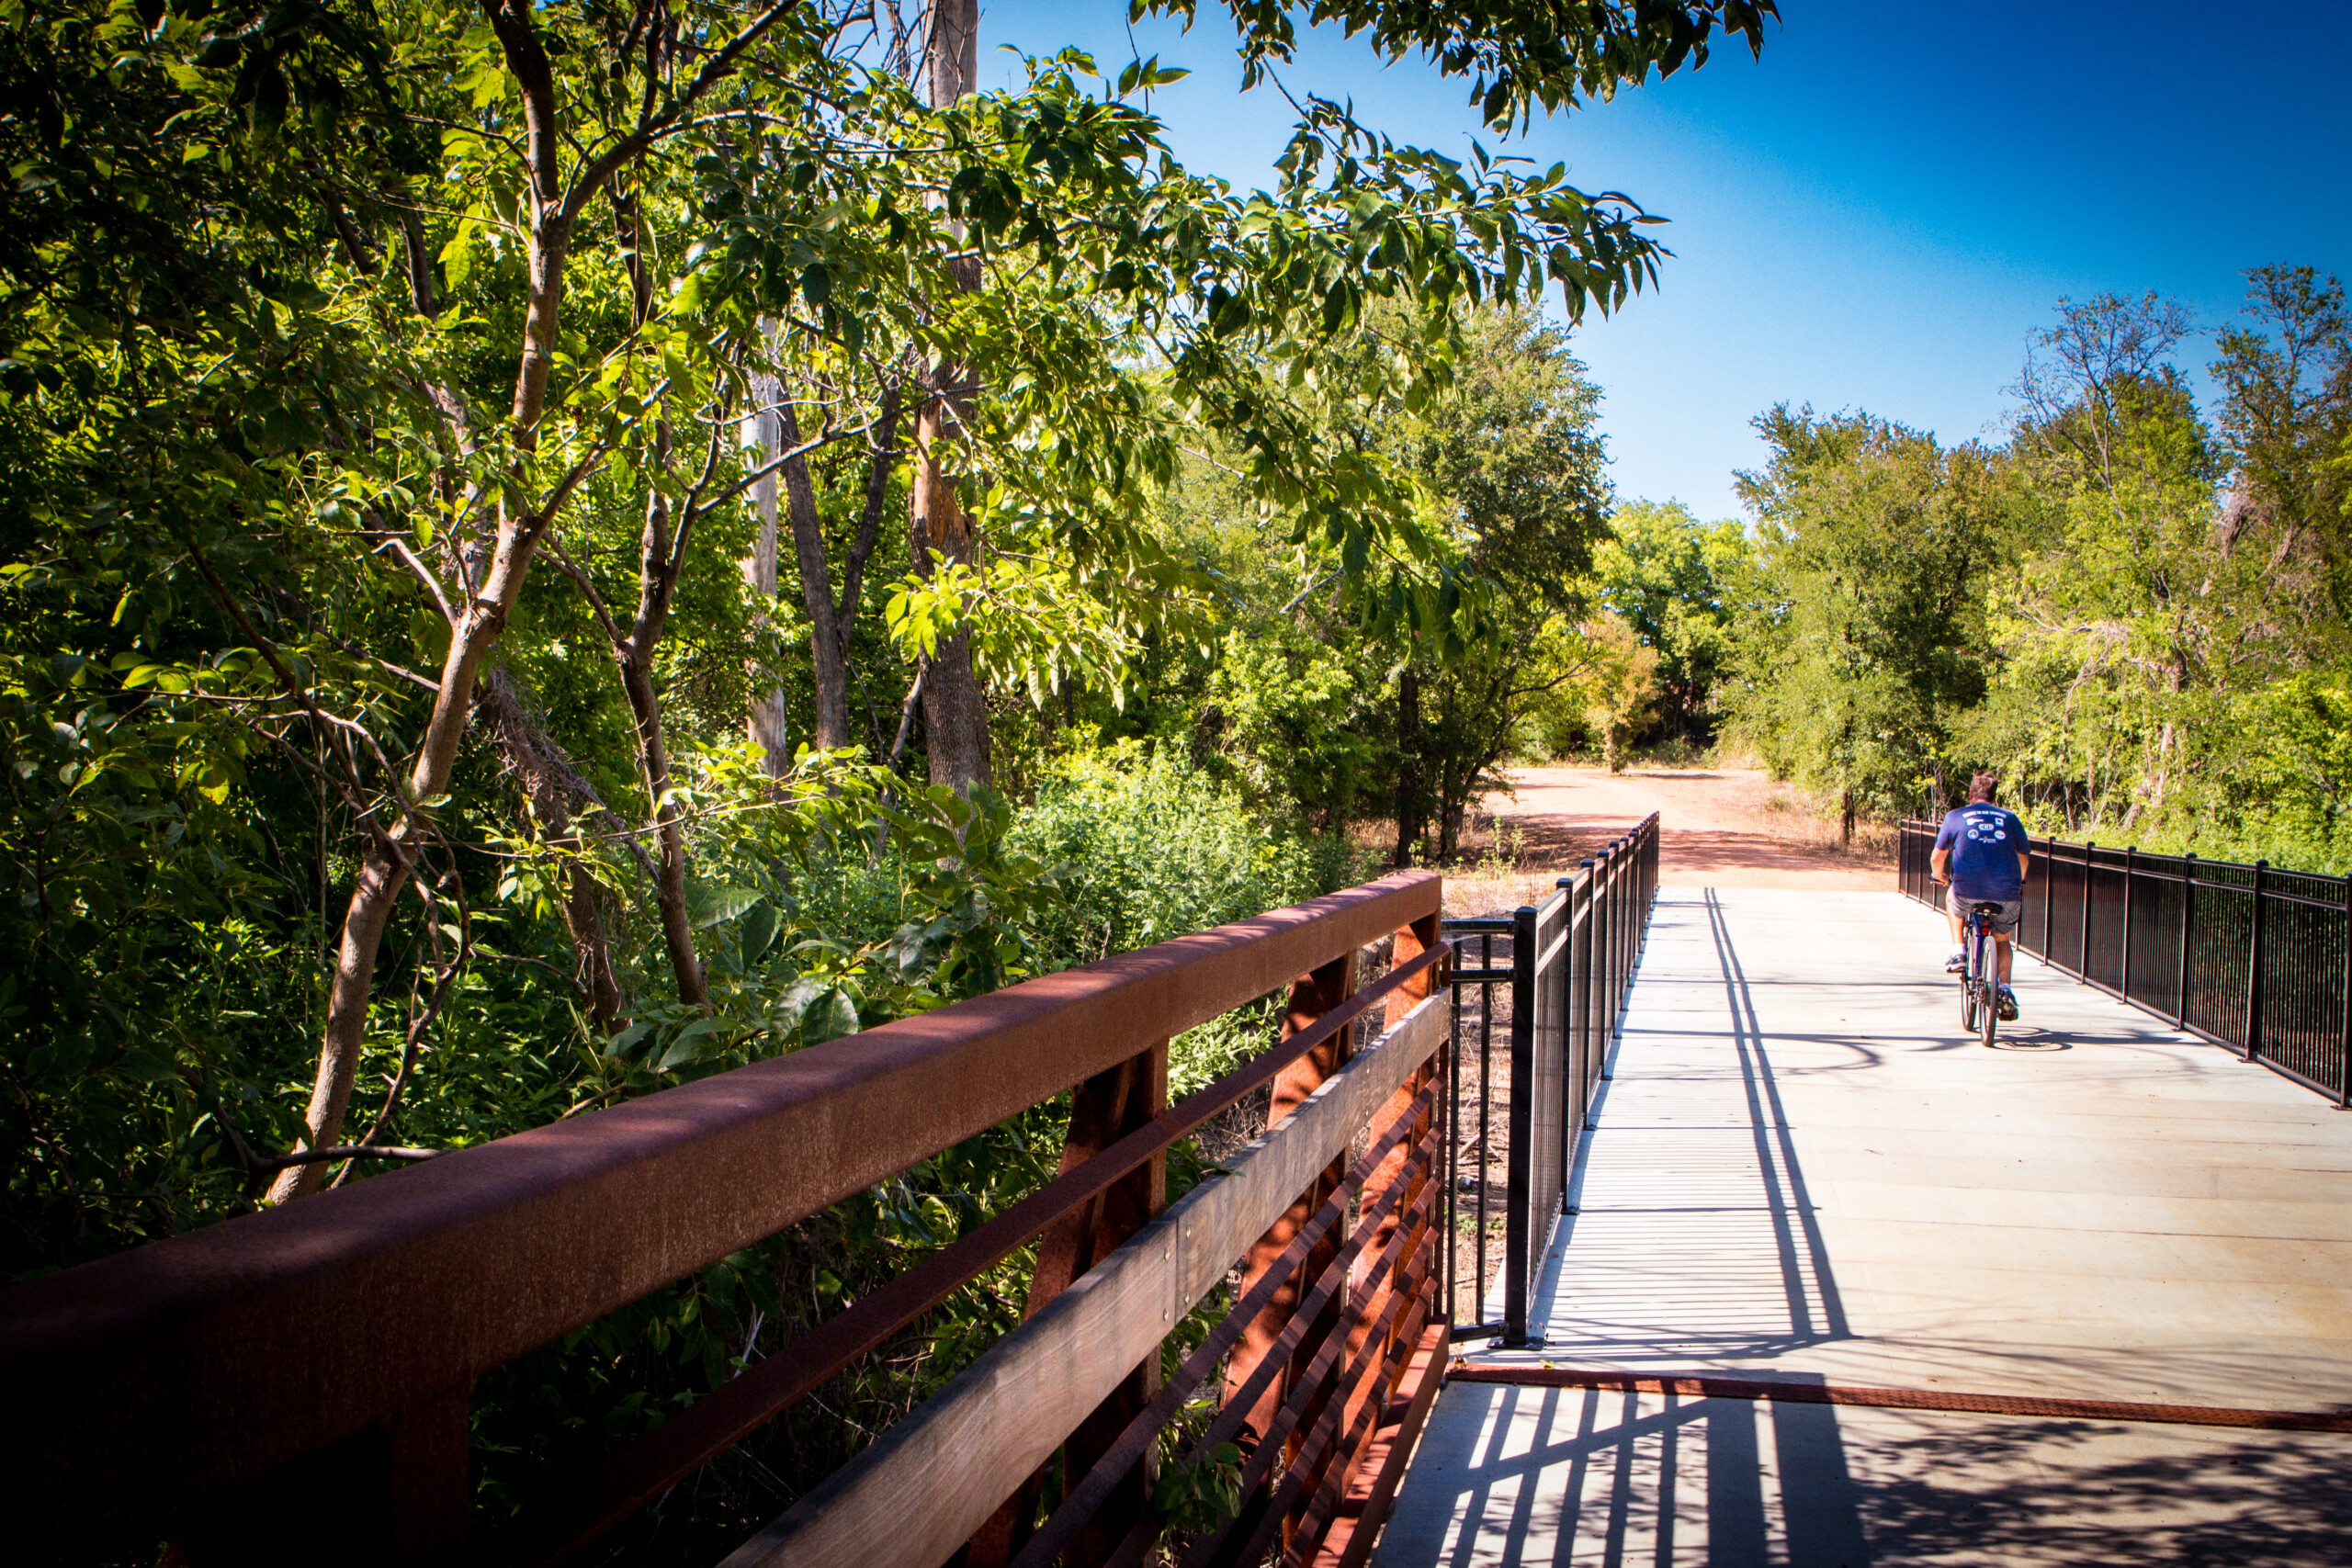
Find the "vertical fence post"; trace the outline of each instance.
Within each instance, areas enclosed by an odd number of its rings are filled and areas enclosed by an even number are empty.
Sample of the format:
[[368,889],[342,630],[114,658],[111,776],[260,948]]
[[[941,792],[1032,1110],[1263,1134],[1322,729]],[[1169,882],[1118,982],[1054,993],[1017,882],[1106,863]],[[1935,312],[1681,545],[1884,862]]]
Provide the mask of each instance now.
[[2197,851],[2193,850],[2180,857],[2180,984],[2172,996],[2180,1007],[2178,1013],[2173,1013],[2173,1027],[2180,1031],[2189,1026],[2189,931],[2197,922]]
[[1533,1091],[1535,1038],[1534,995],[1537,910],[1522,905],[1513,912],[1512,997],[1513,1010],[1510,1036],[1510,1091],[1507,1178],[1505,1285],[1503,1344],[1515,1347],[1526,1346],[1530,1260],[1534,1218],[1532,1214]]
[[2342,987],[2338,1060],[2337,1109],[2352,1109],[2352,874],[2344,878],[2344,936],[2345,962],[2340,978]]
[[1623,837],[1611,842],[1604,863],[1609,902],[1609,922],[1607,930],[1610,954],[1609,979],[1611,1037],[1614,1036],[1614,999],[1621,989],[1623,958]]
[[[1451,1021],[1446,1050],[1449,1082],[1446,1111],[1448,1126],[1445,1157],[1440,1162],[1445,1185],[1443,1209],[1446,1228],[1444,1241],[1444,1303],[1449,1322],[1459,1315],[1459,1269],[1458,1243],[1462,1141],[1461,1092],[1462,1002],[1460,983],[1449,974],[1447,987]],[[1459,946],[1446,963],[1449,970],[1458,965]]]
[[1584,1124],[1589,1063],[1578,1028],[1576,1002],[1576,926],[1577,886],[1575,877],[1557,877],[1555,886],[1565,896],[1561,946],[1563,1051],[1570,1066],[1571,1093],[1576,1102],[1576,1113],[1569,1137],[1580,1136]]
[[1645,865],[1645,911],[1654,909],[1659,876],[1660,857],[1662,851],[1662,829],[1658,816],[1655,811],[1649,822]]
[[1612,840],[1603,855],[1603,876],[1608,917],[1604,933],[1607,948],[1607,998],[1605,1039],[1613,1041],[1615,1032],[1615,1001],[1622,981],[1622,839]]
[[2132,900],[2135,872],[2136,846],[2127,846],[2124,855],[2124,877],[2122,908],[2122,931],[2119,965],[2118,993],[2126,1000],[2131,1000],[2131,971]]
[[[1474,1213],[1475,1258],[1474,1314],[1476,1324],[1482,1327],[1488,1322],[1486,1307],[1487,1277],[1485,1267],[1487,1241],[1488,1187],[1487,1171],[1490,1158],[1491,1028],[1494,990],[1492,979],[1483,978],[1480,983],[1480,1039],[1477,1185]],[[1481,931],[1481,975],[1492,974],[1492,931]]]
[[1604,846],[1595,864],[1595,901],[1593,909],[1595,956],[1595,989],[1591,1000],[1597,1020],[1596,1033],[1597,1047],[1606,1058],[1611,1036],[1611,1017],[1605,1000],[1612,992],[1614,966],[1614,904],[1612,880],[1614,842]]
[[2088,984],[2088,959],[2091,924],[2093,875],[2096,846],[2095,840],[2085,844],[2083,882],[2081,900],[2081,923],[2077,973],[2078,980]]
[[1557,962],[1558,989],[1557,1014],[1562,1060],[1563,1096],[1561,1192],[1565,1211],[1569,1180],[1585,1124],[1588,1065],[1578,1049],[1573,1032],[1574,977],[1573,956],[1575,898],[1571,878],[1558,878],[1555,885],[1562,899]]
[[2056,961],[2052,949],[2052,913],[2054,906],[2054,872],[2057,840],[2052,837],[2044,840],[2043,856],[2042,928],[2041,953],[2044,960],[2054,964]]
[[1616,1038],[1619,1014],[1623,995],[1627,967],[1626,919],[1630,905],[1624,886],[1627,857],[1627,839],[1622,836],[1611,847],[1612,864],[1611,877],[1613,944],[1610,1016],[1610,1034],[1612,1041]]
[[1588,857],[1580,862],[1578,875],[1587,891],[1581,967],[1585,984],[1584,1002],[1578,1012],[1583,1046],[1597,1080],[1607,1081],[1611,1077],[1605,1040],[1596,1041],[1592,1017],[1601,979],[1599,964],[1599,942],[1596,929],[1601,911],[1596,861]]
[[2252,886],[2252,929],[2249,941],[2245,1059],[2251,1062],[2257,1051],[2262,1022],[2262,966],[2265,930],[2267,859],[2258,859],[2255,864]]

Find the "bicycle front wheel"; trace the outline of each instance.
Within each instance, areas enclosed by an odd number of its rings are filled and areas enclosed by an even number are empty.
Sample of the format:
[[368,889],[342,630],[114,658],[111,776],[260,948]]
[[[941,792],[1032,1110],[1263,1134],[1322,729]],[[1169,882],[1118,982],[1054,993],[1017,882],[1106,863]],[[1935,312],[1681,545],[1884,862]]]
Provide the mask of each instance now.
[[1978,1024],[1977,1018],[1978,1010],[1975,984],[1971,980],[1963,977],[1961,984],[1964,1032],[1974,1033],[1977,1030]]

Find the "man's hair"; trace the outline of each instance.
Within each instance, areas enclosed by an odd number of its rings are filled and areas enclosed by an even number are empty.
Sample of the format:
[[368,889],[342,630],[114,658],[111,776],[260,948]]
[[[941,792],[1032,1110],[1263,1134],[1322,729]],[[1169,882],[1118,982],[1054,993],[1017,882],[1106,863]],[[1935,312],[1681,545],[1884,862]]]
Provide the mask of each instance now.
[[1991,772],[1981,772],[1973,774],[1969,786],[1969,800],[1973,803],[1982,803],[1990,804],[1994,802],[1999,782],[1998,774]]

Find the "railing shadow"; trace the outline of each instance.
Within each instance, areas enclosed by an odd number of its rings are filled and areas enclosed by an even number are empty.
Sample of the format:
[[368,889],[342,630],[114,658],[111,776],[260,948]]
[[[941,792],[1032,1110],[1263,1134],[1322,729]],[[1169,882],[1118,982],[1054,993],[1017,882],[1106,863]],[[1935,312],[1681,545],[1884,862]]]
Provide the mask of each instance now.
[[1490,1568],[1535,1563],[1704,1562],[1711,1568],[1764,1568],[1774,1563],[1867,1565],[1874,1561],[1863,1527],[1864,1495],[1849,1466],[1836,1406],[1492,1384],[1464,1384],[1452,1391],[1424,1435],[1408,1486],[1374,1560],[1375,1568]]
[[2340,1562],[2352,1529],[2352,1493],[2341,1484],[2350,1444],[2341,1437],[1888,1410],[1598,1390],[1466,1383],[1452,1386],[1433,1416],[1372,1568],[1518,1568],[1521,1564],[1704,1562],[1710,1568],[1821,1568],[1925,1562],[2131,1564],[2137,1568],[2207,1568],[2219,1564],[2312,1568]]
[[[1743,1122],[1626,1130],[1612,1103],[1625,1081],[1619,1073],[1626,1038],[1614,1045],[1592,1123],[1620,1141],[1635,1136],[1674,1139],[1675,1153],[1643,1170],[1641,1190],[1622,1190],[1618,1174],[1595,1169],[1596,1137],[1583,1138],[1576,1153],[1566,1213],[1546,1253],[1540,1313],[1544,1339],[1589,1359],[1623,1364],[1683,1362],[1691,1357],[1759,1359],[1852,1336],[1836,1274],[1792,1134],[1754,999],[1719,901],[1710,890],[1701,902],[1724,994]],[[1638,1314],[1644,1305],[1668,1306],[1653,1291],[1660,1246],[1677,1247],[1709,1281],[1678,1280],[1671,1323],[1645,1321]],[[1670,1240],[1657,1229],[1662,1222],[1675,1227]]]
[[[1835,1275],[1794,1145],[1754,1003],[1717,894],[1711,888],[1705,892],[1705,904],[1734,1026],[1733,1037],[1748,1100],[1758,1163],[1764,1180],[1793,1335],[1804,1342],[1851,1337]],[[1813,1333],[1812,1303],[1804,1286],[1806,1262],[1818,1295],[1823,1318],[1819,1333]]]

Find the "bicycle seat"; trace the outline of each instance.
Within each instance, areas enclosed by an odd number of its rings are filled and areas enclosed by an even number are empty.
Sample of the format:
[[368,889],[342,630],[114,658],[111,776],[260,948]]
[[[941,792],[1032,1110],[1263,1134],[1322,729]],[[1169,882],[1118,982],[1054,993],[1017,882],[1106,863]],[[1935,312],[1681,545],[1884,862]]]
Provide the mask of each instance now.
[[1973,905],[1973,912],[2001,913],[2005,907],[1997,902],[1979,900]]

